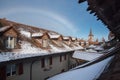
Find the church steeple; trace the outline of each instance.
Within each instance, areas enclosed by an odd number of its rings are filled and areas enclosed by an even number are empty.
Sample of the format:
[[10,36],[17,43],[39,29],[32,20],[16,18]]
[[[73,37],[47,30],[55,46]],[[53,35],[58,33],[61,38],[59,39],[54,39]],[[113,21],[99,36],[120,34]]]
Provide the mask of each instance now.
[[88,36],[88,42],[91,43],[93,42],[93,39],[94,35],[92,33],[92,29],[90,27],[90,32]]
[[103,36],[102,38],[102,42],[105,42],[105,40]]
[[91,27],[90,30],[89,36],[93,36]]

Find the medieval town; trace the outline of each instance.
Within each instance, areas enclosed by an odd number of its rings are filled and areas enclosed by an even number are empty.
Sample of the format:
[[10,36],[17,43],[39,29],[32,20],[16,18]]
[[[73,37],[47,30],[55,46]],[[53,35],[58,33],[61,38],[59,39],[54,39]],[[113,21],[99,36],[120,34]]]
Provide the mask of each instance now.
[[[76,0],[76,2],[79,6],[85,2],[87,2],[88,7],[87,8],[86,12],[90,14],[90,15],[94,17],[96,16],[97,17],[96,21],[100,20],[102,24],[105,28],[106,26],[108,30],[107,39],[104,35],[103,37],[96,36],[96,33],[94,29],[95,28],[90,25],[87,33],[87,38],[85,39],[81,37],[76,37],[72,35],[65,35],[61,33],[56,30],[52,30],[41,27],[36,26],[18,21],[17,20],[13,20],[4,16],[3,18],[0,18],[0,80],[120,80],[120,66],[119,57],[120,57],[119,53],[120,47],[119,38],[120,40],[120,25],[119,27],[120,17],[119,13],[120,5],[119,6],[120,2],[119,0],[103,0],[105,1],[97,0],[78,0],[78,3]],[[76,33],[79,34],[81,33]]]

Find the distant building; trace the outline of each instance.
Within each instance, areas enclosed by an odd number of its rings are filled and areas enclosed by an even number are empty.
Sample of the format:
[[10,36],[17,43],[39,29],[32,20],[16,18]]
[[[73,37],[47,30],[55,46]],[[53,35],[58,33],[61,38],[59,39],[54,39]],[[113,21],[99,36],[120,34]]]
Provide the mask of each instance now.
[[88,41],[87,41],[89,45],[98,45],[99,43],[98,39],[97,38],[95,42],[94,37],[92,30],[91,28],[90,31],[90,32],[88,36]]
[[92,32],[92,29],[90,29],[90,32],[88,36],[88,40],[89,44],[92,44],[94,39],[94,36]]

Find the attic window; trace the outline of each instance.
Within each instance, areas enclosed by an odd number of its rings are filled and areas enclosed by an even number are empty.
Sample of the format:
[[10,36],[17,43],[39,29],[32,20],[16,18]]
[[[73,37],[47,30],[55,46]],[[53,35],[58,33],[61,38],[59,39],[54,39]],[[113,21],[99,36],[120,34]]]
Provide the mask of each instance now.
[[42,41],[42,45],[44,48],[48,47],[48,40],[47,39],[43,39]]
[[6,48],[11,49],[13,49],[15,47],[16,43],[16,38],[9,36],[5,39],[5,44]]

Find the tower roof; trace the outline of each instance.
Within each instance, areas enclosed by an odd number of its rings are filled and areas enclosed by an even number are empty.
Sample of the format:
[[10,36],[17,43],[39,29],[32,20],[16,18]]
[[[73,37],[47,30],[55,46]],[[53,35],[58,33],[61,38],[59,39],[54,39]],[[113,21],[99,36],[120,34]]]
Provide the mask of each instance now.
[[92,29],[90,29],[90,31],[89,36],[93,36],[92,31]]

